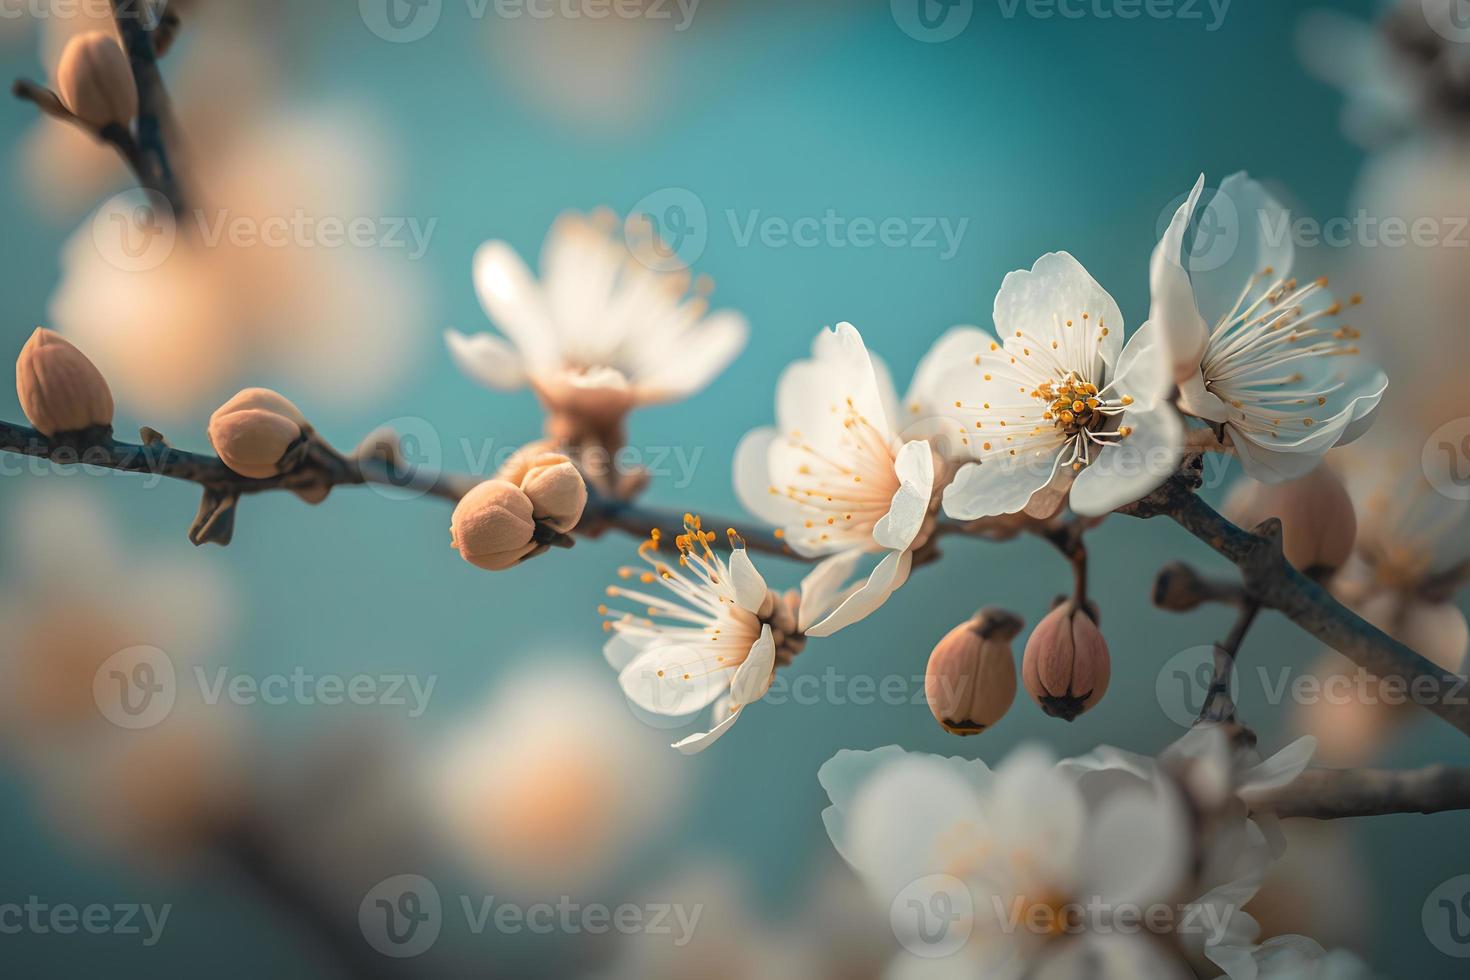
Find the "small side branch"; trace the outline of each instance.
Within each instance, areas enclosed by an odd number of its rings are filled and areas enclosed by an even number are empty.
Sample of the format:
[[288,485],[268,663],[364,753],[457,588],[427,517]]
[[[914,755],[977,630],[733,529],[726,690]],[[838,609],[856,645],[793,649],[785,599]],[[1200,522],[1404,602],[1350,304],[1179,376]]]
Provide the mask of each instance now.
[[169,202],[176,217],[182,217],[187,209],[186,196],[171,156],[171,149],[179,144],[171,103],[158,63],[158,40],[162,38],[166,47],[171,44],[178,29],[177,16],[154,25],[146,0],[112,0],[114,17],[132,72],[138,95],[137,142],[142,163],[141,184],[162,196]]
[[1466,698],[1464,678],[1443,669],[1387,635],[1346,608],[1317,583],[1291,566],[1282,552],[1279,520],[1267,521],[1253,533],[1242,530],[1219,514],[1197,495],[1198,479],[1184,476],[1171,479],[1147,497],[1119,511],[1140,518],[1167,516],[1241,569],[1245,593],[1264,608],[1277,610],[1329,647],[1346,656],[1377,678],[1399,678],[1417,695],[1415,699],[1462,732],[1470,736],[1470,698]]
[[1262,802],[1282,817],[1324,820],[1357,817],[1412,813],[1427,814],[1470,809],[1470,771],[1438,765],[1411,771],[1310,769],[1290,784],[1274,792]]

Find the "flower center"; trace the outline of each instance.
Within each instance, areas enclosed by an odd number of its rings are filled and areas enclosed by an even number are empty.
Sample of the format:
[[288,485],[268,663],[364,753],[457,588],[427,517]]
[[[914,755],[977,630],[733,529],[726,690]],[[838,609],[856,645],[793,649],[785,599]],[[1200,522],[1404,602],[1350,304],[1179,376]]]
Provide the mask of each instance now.
[[1111,430],[1109,425],[1134,402],[1130,395],[1110,397],[1094,383],[1085,380],[1074,370],[1058,378],[1044,380],[1029,394],[1044,405],[1043,422],[1049,422],[1068,439],[1073,442],[1073,453],[1066,462],[1078,471],[1089,462],[1094,449],[1113,444],[1131,434],[1131,428],[1125,425]]

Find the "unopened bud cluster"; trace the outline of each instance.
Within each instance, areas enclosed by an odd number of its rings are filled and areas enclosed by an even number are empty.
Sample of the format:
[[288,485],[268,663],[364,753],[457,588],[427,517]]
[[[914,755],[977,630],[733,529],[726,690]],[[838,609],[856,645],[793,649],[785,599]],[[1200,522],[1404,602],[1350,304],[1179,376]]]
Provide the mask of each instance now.
[[208,424],[208,439],[223,462],[234,472],[251,479],[266,479],[285,473],[294,463],[312,430],[301,411],[283,396],[267,388],[248,388],[239,392],[213,413]]
[[546,549],[547,545],[537,539],[538,526],[560,535],[570,532],[580,521],[589,495],[584,479],[568,457],[535,446],[523,451],[510,459],[497,476],[476,486],[457,503],[451,522],[451,543],[466,561],[478,567],[494,571],[505,570]]

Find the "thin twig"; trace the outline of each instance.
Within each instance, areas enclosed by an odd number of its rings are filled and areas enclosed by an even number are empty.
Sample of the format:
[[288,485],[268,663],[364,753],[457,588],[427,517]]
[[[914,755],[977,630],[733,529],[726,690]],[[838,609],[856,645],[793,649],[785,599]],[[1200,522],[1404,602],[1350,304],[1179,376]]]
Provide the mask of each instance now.
[[1227,638],[1214,646],[1213,675],[1197,723],[1229,724],[1237,722],[1236,707],[1231,686],[1231,679],[1240,648],[1246,635],[1253,624],[1261,607],[1257,601],[1248,598],[1242,606]]
[[1470,698],[1465,697],[1465,679],[1434,664],[1370,624],[1338,602],[1322,586],[1290,565],[1281,549],[1281,522],[1272,518],[1251,534],[1225,519],[1196,494],[1197,481],[1188,476],[1172,478],[1147,497],[1118,511],[1139,518],[1167,516],[1241,569],[1245,591],[1264,608],[1277,610],[1328,646],[1351,659],[1375,677],[1400,679],[1421,695],[1426,707],[1461,731],[1470,735]]
[[1278,816],[1289,818],[1333,819],[1408,813],[1428,814],[1470,809],[1470,770],[1449,768],[1438,765],[1411,771],[1311,769],[1286,786],[1271,793],[1262,803],[1275,811]]
[[154,25],[150,21],[146,0],[112,0],[114,19],[131,67],[138,96],[136,135],[142,162],[140,182],[146,188],[159,194],[168,201],[176,218],[182,218],[188,207],[185,193],[170,152],[178,143],[170,99],[158,64]]

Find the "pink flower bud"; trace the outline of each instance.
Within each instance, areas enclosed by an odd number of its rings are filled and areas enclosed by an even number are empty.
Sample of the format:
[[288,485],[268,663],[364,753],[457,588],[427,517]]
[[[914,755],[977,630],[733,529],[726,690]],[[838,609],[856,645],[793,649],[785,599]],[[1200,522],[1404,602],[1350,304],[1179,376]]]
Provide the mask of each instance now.
[[1352,553],[1357,531],[1355,510],[1343,482],[1329,466],[1320,465],[1306,476],[1277,485],[1263,484],[1244,478],[1231,490],[1224,509],[1225,515],[1240,527],[1251,529],[1273,516],[1282,520],[1284,554],[1290,563],[1303,572],[1331,572],[1341,567]]
[[465,560],[478,567],[496,571],[511,568],[538,547],[534,541],[535,525],[531,500],[516,485],[500,480],[488,480],[476,486],[460,500],[453,513],[451,527],[451,545],[458,549]]
[[48,437],[61,433],[81,431],[93,427],[111,425],[114,411],[112,395],[104,377],[85,355],[58,334],[43,328],[37,328],[23,348],[16,362],[16,386],[22,409],[34,427]]
[[265,388],[250,388],[241,391],[214,412],[209,421],[208,439],[227,467],[240,475],[255,479],[266,479],[284,472],[283,462],[288,455],[311,430],[298,408],[278,393]]
[[925,680],[925,692],[931,711],[942,727],[956,735],[974,735],[994,726],[1008,711],[1014,700],[1017,688],[1017,676],[1011,642],[1022,627],[1021,619],[1004,610],[986,609],[948,633],[935,647],[929,659]]
[[1058,606],[1039,623],[1028,640],[1023,657],[1022,678],[1026,690],[1048,715],[1071,721],[1092,708],[1106,693],[1110,677],[1110,656],[1108,648],[1093,618],[1070,600]]
[[588,499],[588,491],[584,479],[570,459],[563,455],[551,453],[543,455],[532,461],[520,483],[521,488],[533,503],[534,517],[561,533],[570,532],[580,520]]
[[72,37],[64,49],[57,68],[56,83],[62,100],[71,112],[91,125],[100,128],[110,124],[128,125],[138,112],[138,95],[129,61],[117,39],[106,31],[92,31]]

